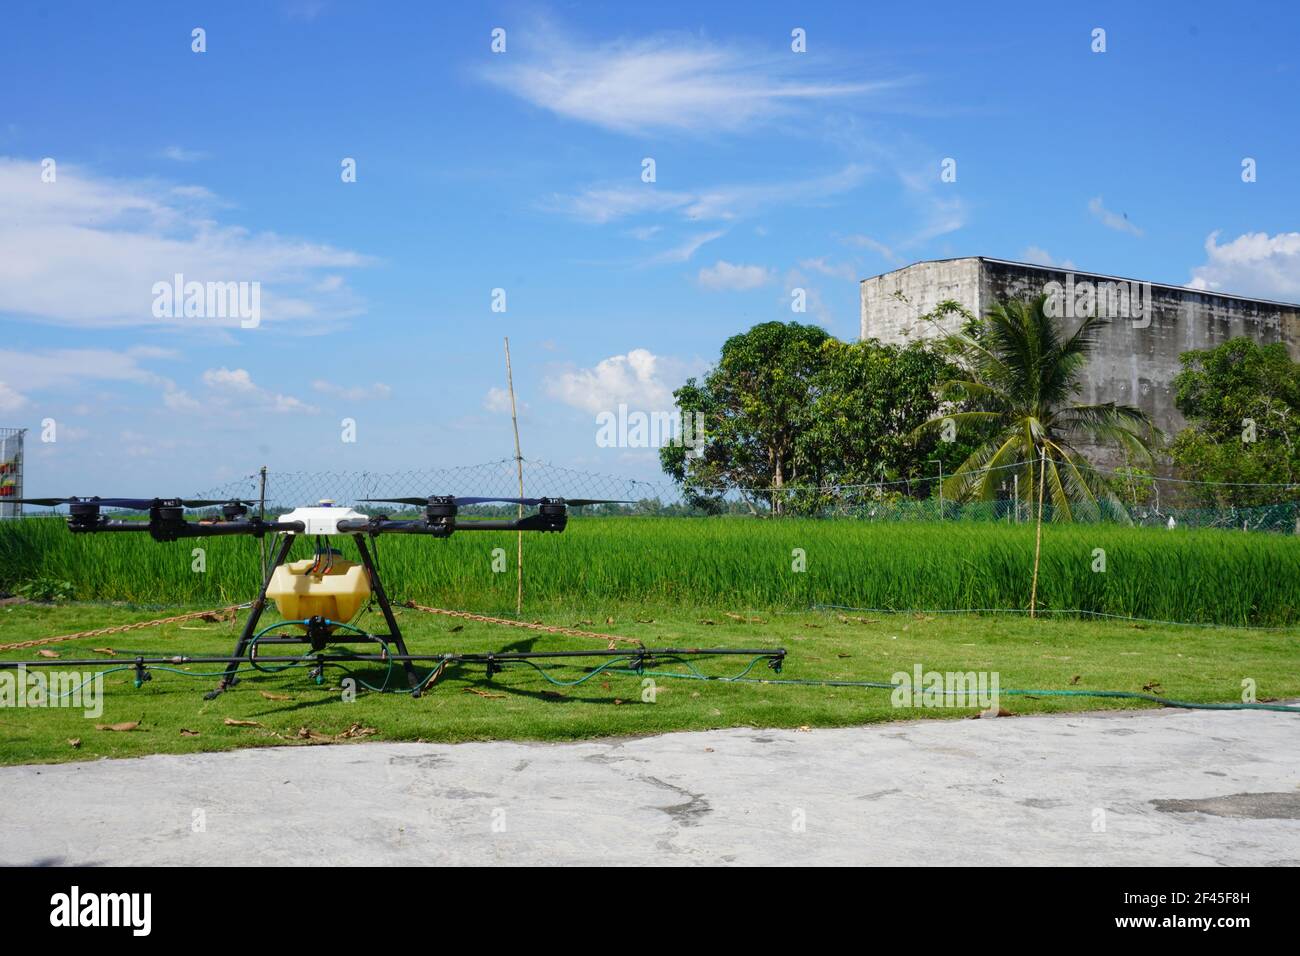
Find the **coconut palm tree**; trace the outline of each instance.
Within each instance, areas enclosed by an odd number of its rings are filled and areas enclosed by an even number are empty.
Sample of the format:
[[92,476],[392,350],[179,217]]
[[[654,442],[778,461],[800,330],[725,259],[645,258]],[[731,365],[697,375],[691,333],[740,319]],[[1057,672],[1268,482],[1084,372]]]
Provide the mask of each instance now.
[[1088,464],[1078,447],[1082,441],[1119,447],[1128,458],[1149,462],[1160,434],[1146,414],[1135,407],[1113,403],[1082,404],[1072,401],[1079,389],[1082,371],[1096,345],[1098,332],[1107,320],[1087,317],[1068,338],[1045,311],[1046,295],[1032,301],[1011,301],[994,306],[980,322],[969,322],[963,331],[947,335],[943,343],[965,375],[940,384],[940,396],[963,407],[924,423],[917,431],[942,428],[949,421],[990,434],[944,483],[944,494],[954,500],[994,500],[998,486],[1018,472],[1021,499],[1033,503],[1042,492],[1057,518],[1098,517],[1102,501],[1111,503],[1119,514],[1125,514],[1121,503],[1102,476]]

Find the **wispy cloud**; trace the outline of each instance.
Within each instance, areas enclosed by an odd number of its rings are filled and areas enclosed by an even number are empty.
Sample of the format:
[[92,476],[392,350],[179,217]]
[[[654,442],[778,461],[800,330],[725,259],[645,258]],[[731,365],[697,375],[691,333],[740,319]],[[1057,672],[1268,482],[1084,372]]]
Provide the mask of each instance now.
[[853,234],[844,237],[844,242],[876,253],[889,262],[896,264],[903,260],[896,254],[892,247],[869,236],[861,234]]
[[702,246],[725,235],[725,231],[720,230],[703,233],[699,233],[689,237],[682,242],[651,257],[645,264],[653,265],[679,263],[689,261]]
[[899,175],[906,191],[905,195],[908,202],[917,209],[917,224],[899,244],[903,248],[917,246],[936,238],[957,231],[965,226],[969,217],[968,205],[964,199],[955,192],[955,184],[940,182],[938,175],[938,164],[922,172],[912,169],[901,171]]
[[814,75],[807,58],[790,54],[789,50],[769,51],[712,43],[695,36],[663,35],[643,39],[602,42],[576,38],[572,32],[541,24],[524,33],[514,32],[509,57],[497,57],[480,73],[486,81],[534,105],[569,119],[624,133],[681,131],[711,134],[743,130],[834,100],[861,98],[899,86],[899,81],[864,81]]
[[392,396],[392,388],[385,383],[377,382],[369,386],[343,386],[327,380],[318,379],[312,382],[312,388],[317,392],[350,401],[357,401],[387,399]]
[[1110,229],[1131,234],[1140,237],[1144,231],[1128,220],[1127,214],[1115,213],[1105,207],[1101,195],[1091,199],[1088,204],[1089,212]]
[[670,213],[691,221],[713,220],[726,221],[755,215],[777,206],[816,203],[850,191],[861,185],[872,169],[864,164],[853,163],[827,174],[799,180],[713,186],[692,190],[668,191],[650,185],[630,186],[592,186],[572,195],[555,194],[542,203],[543,208],[586,222],[601,224],[637,215]]
[[1077,269],[1076,264],[1070,259],[1059,260],[1054,257],[1046,250],[1038,246],[1032,245],[1022,251],[1021,256],[1023,261],[1033,264],[1070,270]]
[[91,383],[126,383],[160,388],[166,394],[179,391],[172,380],[149,369],[143,362],[175,359],[175,352],[154,346],[140,346],[123,350],[92,348],[40,350],[36,351],[0,350],[0,383],[10,410],[27,406],[31,396],[64,394]]
[[361,301],[341,282],[322,285],[321,274],[365,266],[369,257],[329,245],[216,223],[208,191],[147,181],[126,182],[99,176],[70,164],[60,163],[55,183],[42,182],[39,163],[0,158],[0,312],[55,324],[77,326],[140,326],[166,324],[204,329],[239,325],[239,318],[157,318],[153,314],[154,285],[182,274],[187,282],[260,282],[262,323],[291,319],[313,319],[312,330],[362,311]]
[[162,152],[163,157],[176,162],[187,163],[196,162],[206,158],[210,155],[206,152],[198,150],[189,150],[177,145],[169,145]]
[[847,262],[834,263],[826,257],[818,257],[799,261],[800,267],[834,278],[850,281],[856,281],[862,277],[858,268],[851,263]]

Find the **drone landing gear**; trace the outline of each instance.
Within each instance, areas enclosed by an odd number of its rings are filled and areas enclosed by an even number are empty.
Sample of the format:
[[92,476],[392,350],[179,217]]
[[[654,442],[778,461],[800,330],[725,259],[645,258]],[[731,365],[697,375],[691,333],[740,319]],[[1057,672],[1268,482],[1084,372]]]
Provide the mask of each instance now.
[[[204,695],[204,700],[212,700],[239,682],[237,674],[239,663],[247,655],[257,633],[261,616],[266,606],[268,589],[275,571],[286,560],[294,540],[293,535],[285,535],[275,553],[225,671],[216,688]],[[363,535],[359,533],[353,535],[362,563],[368,574],[373,596],[384,617],[389,633],[366,638],[366,640],[378,639],[392,645],[402,663],[413,697],[419,697],[421,680],[415,670],[396,619]],[[264,640],[259,643],[307,643],[316,651],[322,651],[327,643],[343,643],[326,625],[323,619],[313,618],[307,623],[307,633],[301,637],[277,637]],[[308,675],[319,683],[323,682],[324,662],[318,662]]]

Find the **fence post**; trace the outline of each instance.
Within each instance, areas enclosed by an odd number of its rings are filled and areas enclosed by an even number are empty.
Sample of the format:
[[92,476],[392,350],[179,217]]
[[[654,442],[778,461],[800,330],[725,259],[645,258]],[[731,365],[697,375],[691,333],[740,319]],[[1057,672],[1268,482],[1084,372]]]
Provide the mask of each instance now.
[[938,466],[938,490],[939,512],[939,520],[942,521],[944,517],[944,501],[942,484],[943,478],[942,459],[938,460],[930,460],[930,463],[936,463]]
[[[267,468],[264,464],[259,471],[260,480],[259,497],[259,520],[265,520],[265,504]],[[259,535],[259,551],[261,571],[261,581],[266,579],[266,562],[265,537]]]
[[1043,511],[1043,493],[1045,485],[1045,445],[1041,452],[1039,476],[1039,495],[1035,552],[1031,593],[1030,618],[1036,618],[1036,592],[1041,550],[1041,538]]
[[[522,459],[520,443],[508,337],[505,337],[504,341],[508,386],[511,405],[512,422],[514,431],[515,455],[517,470],[519,497],[522,498],[524,493]],[[522,530],[517,533],[517,582],[516,611],[517,615],[522,613],[523,574],[522,569],[523,535]],[[518,518],[523,519],[523,503],[518,505]]]

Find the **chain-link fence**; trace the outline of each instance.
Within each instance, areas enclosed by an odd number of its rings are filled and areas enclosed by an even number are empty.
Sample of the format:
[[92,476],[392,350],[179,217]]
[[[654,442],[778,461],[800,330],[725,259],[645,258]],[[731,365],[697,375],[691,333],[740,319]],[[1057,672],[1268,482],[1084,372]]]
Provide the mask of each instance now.
[[[777,513],[870,521],[953,521],[1013,523],[1033,521],[1038,503],[1021,497],[1023,466],[991,470],[995,499],[961,503],[945,496],[945,484],[938,475],[897,481],[823,486],[790,485],[783,488],[686,488],[670,480],[648,481],[582,471],[533,460],[523,460],[523,483],[526,496],[615,499],[627,504],[590,507],[589,512],[675,516],[722,514],[769,516]],[[1054,507],[1049,496],[1043,505],[1044,518],[1175,527],[1208,527],[1300,533],[1300,484],[1232,484],[1197,482],[1123,470],[1095,470],[1095,476],[1114,495],[1093,507],[1075,504],[1068,509]],[[365,505],[364,499],[438,495],[510,497],[519,494],[515,459],[504,459],[471,466],[384,472],[280,472],[263,470],[200,492],[198,497],[214,499],[240,498],[264,504],[267,513],[279,513],[326,499],[373,513],[379,505]],[[482,513],[509,513],[513,507],[477,506]],[[392,514],[402,506],[383,506]]]

